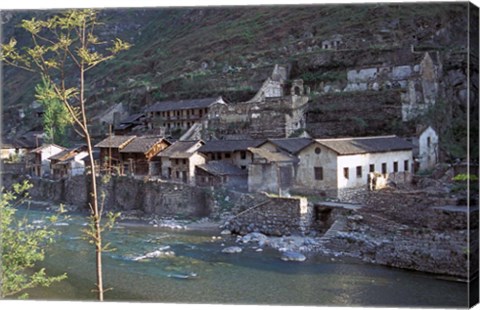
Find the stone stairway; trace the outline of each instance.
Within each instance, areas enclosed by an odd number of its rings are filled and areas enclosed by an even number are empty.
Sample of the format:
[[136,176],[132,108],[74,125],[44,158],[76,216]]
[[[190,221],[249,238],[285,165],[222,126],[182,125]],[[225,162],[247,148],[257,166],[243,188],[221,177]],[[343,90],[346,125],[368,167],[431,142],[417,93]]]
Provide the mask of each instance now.
[[342,217],[343,218],[338,218],[319,240],[318,241],[319,244],[323,244],[328,242],[338,234],[338,232],[343,231],[345,228],[347,223],[346,219]]

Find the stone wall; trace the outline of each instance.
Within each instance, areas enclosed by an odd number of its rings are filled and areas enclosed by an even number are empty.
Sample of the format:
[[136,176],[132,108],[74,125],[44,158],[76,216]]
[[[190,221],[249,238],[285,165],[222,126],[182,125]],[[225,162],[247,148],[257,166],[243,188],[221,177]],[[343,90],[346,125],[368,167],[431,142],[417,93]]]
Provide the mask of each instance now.
[[[102,182],[99,177],[97,181],[99,195],[105,191],[105,210],[111,210],[129,212],[133,211],[142,214],[154,214],[160,216],[193,216],[200,217],[209,215],[211,211],[207,203],[208,195],[206,190],[180,183],[172,183],[160,181],[148,181],[127,177],[113,177],[107,182]],[[68,179],[52,180],[37,178],[29,179],[33,186],[30,192],[31,200],[48,201],[73,205],[83,208],[88,208],[88,190],[89,178],[82,176],[77,176]],[[16,182],[23,180],[24,176],[13,174],[2,174],[3,185],[7,188]]]
[[252,232],[259,232],[268,235],[281,236],[304,232],[310,227],[312,216],[312,209],[308,204],[306,198],[274,197],[266,196],[264,201],[238,214],[232,218],[225,224],[225,228],[235,233],[242,234],[246,234]]

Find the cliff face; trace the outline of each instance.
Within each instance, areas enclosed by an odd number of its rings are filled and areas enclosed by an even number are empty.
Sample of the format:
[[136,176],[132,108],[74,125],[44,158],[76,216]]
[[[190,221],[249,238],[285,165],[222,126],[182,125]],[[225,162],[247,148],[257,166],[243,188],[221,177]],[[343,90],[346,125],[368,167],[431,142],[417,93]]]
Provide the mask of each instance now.
[[[95,116],[120,101],[133,113],[158,100],[169,98],[190,98],[222,96],[229,102],[245,101],[252,97],[277,63],[290,65],[291,79],[302,78],[311,89],[312,119],[310,126],[313,132],[331,135],[351,135],[359,133],[377,133],[384,125],[369,119],[376,106],[396,110],[401,103],[401,92],[415,94],[416,83],[411,92],[408,85],[386,87],[370,85],[357,87],[351,83],[349,72],[366,68],[389,68],[419,65],[427,51],[430,55],[438,74],[436,78],[436,95],[448,104],[449,118],[455,118],[465,112],[467,91],[468,3],[422,3],[418,4],[395,4],[229,7],[103,10],[99,16],[104,25],[97,30],[103,40],[119,37],[134,44],[133,48],[88,74],[88,100],[91,114]],[[20,118],[17,111],[20,107],[28,113],[34,99],[34,86],[38,81],[31,75],[6,66],[4,70],[4,134],[22,132],[32,127]],[[357,123],[367,125],[361,130],[345,130],[345,126],[330,124],[327,129],[314,125],[325,118],[334,119],[345,107],[343,95],[351,97],[354,90],[358,99],[359,107],[354,109]],[[16,26],[22,19],[41,18],[53,13],[45,11],[2,12],[4,41],[14,35],[21,44],[27,44],[29,38]],[[396,123],[402,123],[401,108],[392,121],[387,117],[387,128],[398,127],[397,133],[409,131]],[[330,112],[317,115],[318,104],[326,102]],[[399,92],[392,97],[394,90]],[[352,118],[353,114],[343,116]],[[478,94],[478,77],[476,87]]]

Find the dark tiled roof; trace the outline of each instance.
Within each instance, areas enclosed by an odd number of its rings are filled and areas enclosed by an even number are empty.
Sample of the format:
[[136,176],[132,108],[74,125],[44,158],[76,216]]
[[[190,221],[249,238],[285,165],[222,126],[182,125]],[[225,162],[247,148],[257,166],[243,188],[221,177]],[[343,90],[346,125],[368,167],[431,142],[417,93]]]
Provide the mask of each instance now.
[[115,135],[108,137],[95,145],[95,147],[100,148],[119,148],[123,147],[128,143],[133,140],[136,136],[131,136],[127,135],[123,136],[124,135],[120,135],[118,136]]
[[248,174],[247,170],[243,170],[234,165],[231,164],[227,162],[221,161],[211,161],[207,163],[202,165],[198,165],[197,168],[201,169],[213,175],[244,175]]
[[122,149],[119,151],[122,153],[145,153],[149,151],[155,144],[160,143],[163,139],[163,137],[155,136],[139,136],[141,137],[136,137],[130,142]]
[[145,112],[158,112],[176,110],[192,109],[199,108],[206,108],[210,106],[218,101],[223,99],[220,97],[215,98],[193,99],[186,100],[172,101],[166,101],[158,102],[149,107],[145,108]]
[[396,136],[381,136],[377,137],[348,138],[336,139],[317,139],[316,142],[329,148],[340,155],[348,155],[368,153],[374,153],[394,151],[409,150],[413,149],[413,145],[405,140]]
[[193,147],[199,142],[203,145],[203,141],[199,140],[199,141],[177,141],[167,148],[158,154],[157,156],[172,158],[188,158],[194,154],[198,149],[199,148]]
[[313,140],[308,138],[284,138],[282,139],[268,139],[268,141],[285,151],[286,151],[292,154],[296,154],[297,153],[301,150],[309,145],[313,142]]
[[286,154],[279,152],[270,152],[269,150],[258,148],[249,148],[248,150],[253,153],[255,157],[259,157],[264,159],[268,161],[269,162],[287,162],[294,161],[294,158],[291,157]]
[[145,116],[146,115],[142,113],[138,113],[129,116],[124,119],[123,118],[120,122],[120,124],[126,124],[133,123],[139,121],[139,119]]
[[203,153],[218,152],[227,152],[244,151],[251,147],[257,147],[261,144],[265,142],[265,140],[261,140],[257,139],[258,140],[215,140],[207,141],[204,146],[201,147],[199,151]]

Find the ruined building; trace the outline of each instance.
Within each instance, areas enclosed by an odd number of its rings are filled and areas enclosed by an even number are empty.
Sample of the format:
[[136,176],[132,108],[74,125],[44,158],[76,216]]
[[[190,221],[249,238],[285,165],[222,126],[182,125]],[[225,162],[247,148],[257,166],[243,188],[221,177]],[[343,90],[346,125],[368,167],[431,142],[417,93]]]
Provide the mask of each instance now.
[[305,116],[305,109],[308,101],[309,87],[304,87],[303,80],[299,80],[288,81],[288,68],[284,66],[276,65],[271,76],[267,79],[254,97],[249,101],[237,103],[231,103],[217,102],[210,107],[206,123],[205,139],[244,138],[283,138],[301,135],[304,131],[306,123]]

